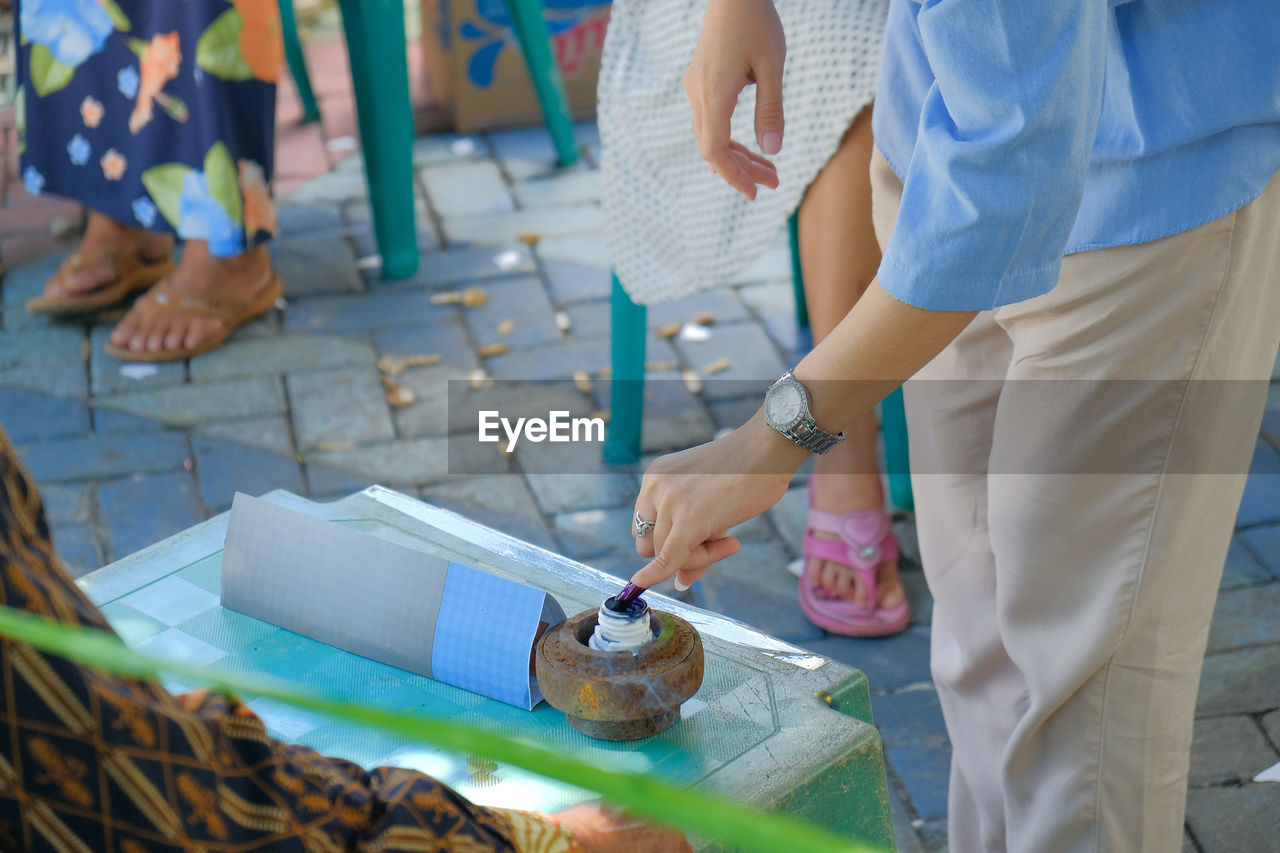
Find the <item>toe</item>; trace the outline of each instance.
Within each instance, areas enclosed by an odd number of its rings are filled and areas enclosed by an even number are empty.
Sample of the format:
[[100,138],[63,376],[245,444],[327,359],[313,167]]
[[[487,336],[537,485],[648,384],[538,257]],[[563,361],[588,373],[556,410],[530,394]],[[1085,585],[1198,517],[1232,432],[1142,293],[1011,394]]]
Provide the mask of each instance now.
[[116,275],[109,266],[99,264],[90,266],[75,266],[60,269],[46,281],[43,294],[49,297],[54,297],[85,293],[110,283]]
[[65,292],[65,276],[60,274],[56,274],[47,281],[43,290],[43,295],[47,297],[53,297],[62,296]]
[[104,286],[112,282],[117,274],[107,265],[94,265],[75,269],[62,277],[61,285],[64,293],[84,293]]
[[111,334],[109,340],[114,346],[129,346],[133,348],[131,343],[137,334],[139,322],[137,316],[137,309],[132,309],[119,322]]
[[842,571],[839,572],[836,587],[840,597],[853,602],[860,607],[867,607],[867,593],[856,573],[842,566]]
[[129,347],[136,351],[147,351],[149,340],[156,326],[155,322],[152,321],[147,323],[139,324],[131,337]]
[[170,327],[170,322],[164,319],[160,319],[149,329],[139,335],[143,340],[143,346],[142,348],[150,352],[156,352],[162,349]]
[[828,598],[848,600],[862,607],[867,606],[867,593],[856,572],[844,565],[829,561],[824,563],[822,575],[822,586],[826,590]]
[[112,332],[109,338],[109,342],[113,345],[119,347],[129,346],[134,335],[134,331],[131,325],[127,325],[123,319]]
[[192,349],[220,333],[223,327],[222,321],[215,318],[199,318],[191,321],[181,344],[187,349]]
[[836,599],[845,597],[845,590],[843,584],[845,574],[837,563],[829,561],[824,561],[820,568],[821,585],[825,592],[827,598]]
[[813,580],[816,596],[823,599],[834,599],[835,595],[830,587],[829,574],[826,561],[818,559],[812,559],[808,569]]
[[181,322],[175,322],[168,325],[163,340],[163,349],[167,351],[174,350],[184,346],[185,342],[193,335],[191,331],[195,324],[185,324]]
[[905,600],[905,590],[895,563],[886,563],[880,570],[878,587],[879,599],[879,606],[886,608],[894,607]]
[[[816,597],[829,600],[842,599],[850,601],[863,609],[871,606],[869,590],[856,571],[840,563],[822,560],[812,560],[807,567],[814,584]],[[906,599],[905,590],[898,573],[895,560],[880,567],[876,585],[877,609],[894,607]]]

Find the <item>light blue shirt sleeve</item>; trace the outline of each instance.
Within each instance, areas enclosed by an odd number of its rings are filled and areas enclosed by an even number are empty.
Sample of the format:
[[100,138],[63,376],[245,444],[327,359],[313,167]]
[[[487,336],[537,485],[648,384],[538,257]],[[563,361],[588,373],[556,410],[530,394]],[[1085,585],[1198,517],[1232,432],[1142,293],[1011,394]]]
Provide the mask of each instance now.
[[[896,3],[890,18],[887,52],[920,56],[913,68],[933,77],[908,81],[925,88],[909,162],[889,162],[904,182],[900,212],[878,274],[883,287],[898,300],[929,309],[964,310],[987,309],[1043,294],[1054,287],[1067,241],[1079,208],[1103,99],[1108,5],[1105,0],[931,0],[922,4]],[[881,81],[881,98],[892,98],[893,79]]]

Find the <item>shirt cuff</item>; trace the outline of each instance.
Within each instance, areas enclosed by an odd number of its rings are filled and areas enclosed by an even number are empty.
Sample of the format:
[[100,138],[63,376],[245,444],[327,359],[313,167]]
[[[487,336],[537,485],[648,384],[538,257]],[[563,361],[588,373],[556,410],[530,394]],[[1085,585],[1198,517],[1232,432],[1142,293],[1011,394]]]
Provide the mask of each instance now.
[[922,309],[958,311],[988,310],[1029,299],[1047,293],[1056,285],[1061,266],[1061,257],[1039,266],[1009,272],[994,281],[966,280],[951,274],[945,269],[921,269],[904,266],[890,251],[883,258],[877,275],[882,287],[892,296],[900,301]]

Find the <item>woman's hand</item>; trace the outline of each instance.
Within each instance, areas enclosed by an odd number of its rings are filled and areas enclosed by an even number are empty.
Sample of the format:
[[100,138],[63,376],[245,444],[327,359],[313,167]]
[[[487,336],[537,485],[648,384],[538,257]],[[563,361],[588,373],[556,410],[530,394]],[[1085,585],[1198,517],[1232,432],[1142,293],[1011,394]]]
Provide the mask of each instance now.
[[699,578],[712,563],[736,553],[741,543],[726,534],[730,528],[763,512],[783,497],[792,476],[808,454],[770,428],[759,413],[738,430],[706,444],[656,459],[645,473],[635,507],[636,514],[643,520],[656,522],[652,531],[636,539],[637,552],[654,559],[631,579],[637,586],[650,587],[675,575],[677,583],[687,587]]
[[710,0],[699,40],[685,80],[685,88],[693,109],[693,126],[702,155],[716,173],[751,200],[756,197],[757,183],[776,189],[779,180],[773,164],[730,138],[730,122],[740,93],[747,85],[756,84],[755,130],[759,147],[768,154],[775,154],[781,149],[783,129],[782,80],[786,48],[784,33],[772,0]]

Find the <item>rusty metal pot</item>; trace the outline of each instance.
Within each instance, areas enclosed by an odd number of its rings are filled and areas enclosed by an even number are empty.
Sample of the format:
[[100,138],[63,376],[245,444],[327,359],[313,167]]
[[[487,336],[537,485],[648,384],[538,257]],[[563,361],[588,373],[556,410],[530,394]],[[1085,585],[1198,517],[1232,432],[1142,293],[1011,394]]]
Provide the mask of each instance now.
[[536,656],[536,676],[544,697],[553,707],[565,712],[571,725],[593,738],[617,741],[647,737],[663,731],[679,720],[681,704],[700,689],[704,668],[703,645],[697,631],[686,621],[668,612],[650,611],[650,620],[656,637],[633,653],[628,651],[598,651],[587,646],[598,619],[598,611],[593,609],[579,613],[547,631],[538,644]]

